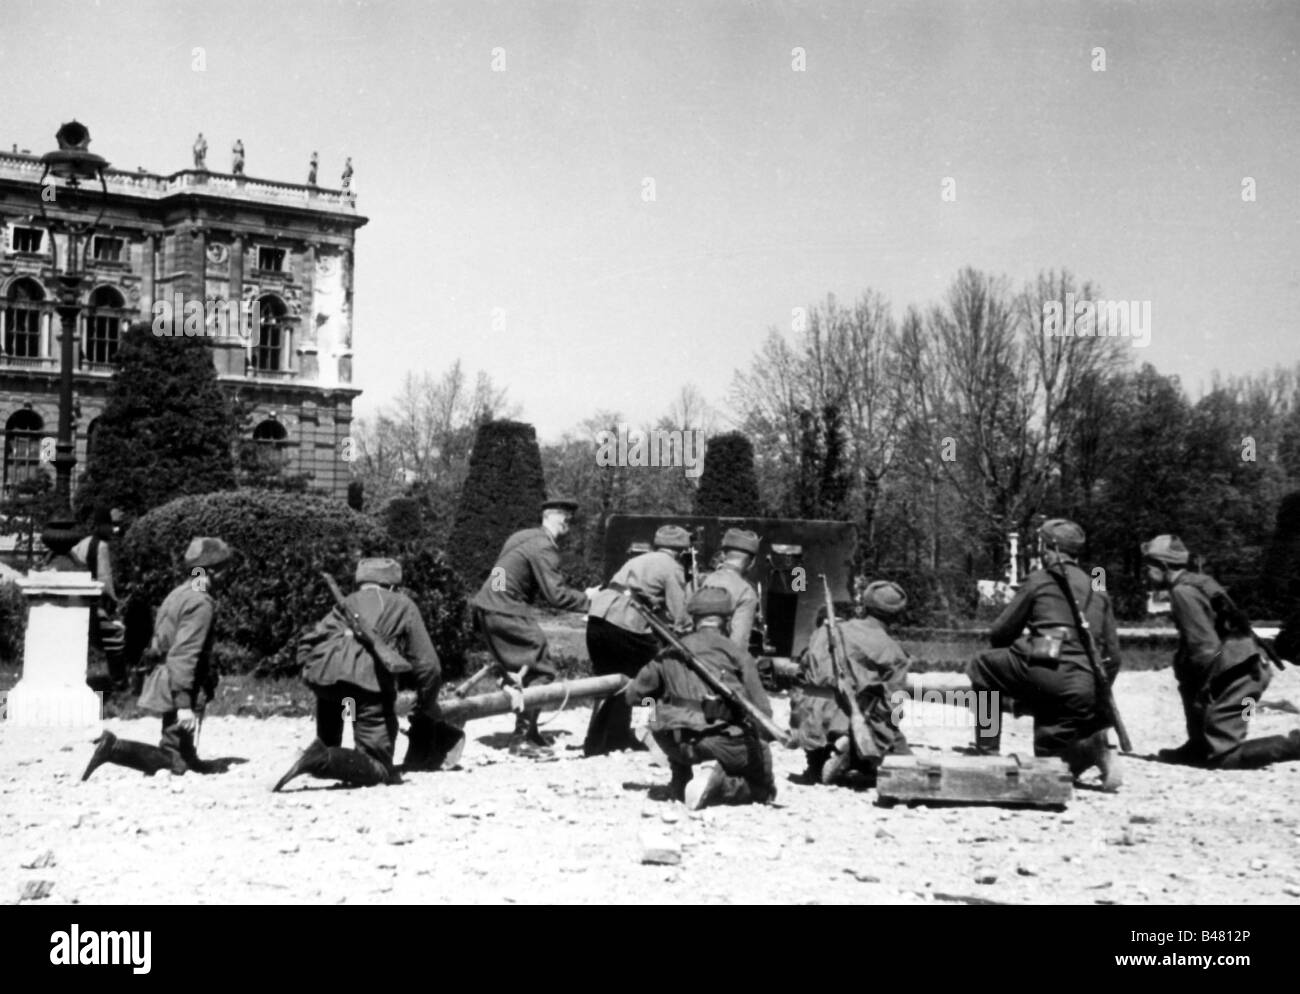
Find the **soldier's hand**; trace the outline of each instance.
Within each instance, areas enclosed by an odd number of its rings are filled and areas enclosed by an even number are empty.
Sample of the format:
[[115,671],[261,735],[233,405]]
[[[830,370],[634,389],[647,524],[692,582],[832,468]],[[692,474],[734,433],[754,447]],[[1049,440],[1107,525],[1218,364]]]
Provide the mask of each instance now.
[[197,720],[194,711],[190,709],[179,709],[177,713],[177,727],[184,731],[193,733],[197,727]]
[[598,586],[593,586],[585,589],[586,598],[590,601],[600,592],[602,588]]

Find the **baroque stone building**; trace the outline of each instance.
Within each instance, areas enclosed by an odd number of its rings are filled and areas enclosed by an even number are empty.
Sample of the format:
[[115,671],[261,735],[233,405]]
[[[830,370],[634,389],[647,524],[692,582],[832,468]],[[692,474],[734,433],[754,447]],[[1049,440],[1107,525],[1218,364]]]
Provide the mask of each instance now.
[[[85,246],[74,371],[76,459],[74,489],[84,469],[97,418],[103,410],[119,337],[132,321],[155,321],[154,301],[184,303],[205,314],[210,335],[217,317],[244,311],[244,327],[209,338],[220,383],[253,413],[248,432],[293,474],[309,474],[312,486],[344,497],[349,479],[347,443],[357,389],[352,386],[352,293],[356,231],[368,221],[357,213],[352,192],[213,172],[201,167],[164,175],[108,169],[106,212]],[[47,472],[57,430],[61,321],[56,309],[58,285],[40,209],[42,164],[38,155],[0,151],[0,421],[4,426],[3,490],[36,473]],[[59,271],[66,265],[64,234],[54,228]],[[175,313],[176,331],[181,333],[182,313]]]

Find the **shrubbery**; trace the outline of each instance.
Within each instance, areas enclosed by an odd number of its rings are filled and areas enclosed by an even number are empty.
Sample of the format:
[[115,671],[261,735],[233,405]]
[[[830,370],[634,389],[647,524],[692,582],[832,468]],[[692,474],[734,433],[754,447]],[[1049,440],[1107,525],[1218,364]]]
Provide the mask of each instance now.
[[[347,591],[359,557],[397,554],[394,543],[374,520],[331,498],[253,490],[240,490],[180,498],[151,511],[135,522],[121,544],[119,585],[133,605],[147,604],[155,609],[169,591],[186,578],[181,557],[193,536],[218,536],[231,545],[235,555],[214,591],[218,605],[217,621],[218,659],[229,666],[265,674],[297,672],[293,650],[296,637],[331,609],[333,601],[319,573],[330,571]],[[454,666],[463,652],[464,602],[445,563],[436,551],[412,549],[404,580],[422,612],[439,654]]]
[[9,665],[21,663],[28,609],[25,598],[17,584],[10,581],[0,583],[0,664]]
[[704,516],[721,516],[748,517],[763,516],[754,465],[754,454],[752,445],[746,436],[738,431],[715,436],[708,441],[700,484],[696,494],[694,514]]
[[490,421],[479,426],[470,458],[468,476],[461,495],[449,544],[454,558],[454,565],[468,590],[474,591],[486,580],[506,539],[515,531],[540,525],[542,504],[546,497],[544,478],[535,431],[532,425],[511,421]]

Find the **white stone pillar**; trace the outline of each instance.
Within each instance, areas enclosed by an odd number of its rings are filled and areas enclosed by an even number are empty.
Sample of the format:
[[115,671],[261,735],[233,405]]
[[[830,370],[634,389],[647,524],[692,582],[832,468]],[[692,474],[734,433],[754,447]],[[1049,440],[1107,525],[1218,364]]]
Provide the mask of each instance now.
[[1010,569],[1009,586],[1014,589],[1018,587],[1019,583],[1018,574],[1018,541],[1019,537],[1017,532],[1009,532],[1010,552]]
[[7,697],[7,718],[9,725],[19,727],[85,727],[102,721],[101,697],[86,685],[89,627],[92,607],[97,604],[104,585],[92,579],[89,572],[33,571],[16,581],[29,601],[22,676]]

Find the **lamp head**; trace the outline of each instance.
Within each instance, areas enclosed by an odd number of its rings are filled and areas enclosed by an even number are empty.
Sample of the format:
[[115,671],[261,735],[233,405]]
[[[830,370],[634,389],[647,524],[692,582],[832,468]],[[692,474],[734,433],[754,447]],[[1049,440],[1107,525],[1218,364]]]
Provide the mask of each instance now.
[[64,124],[56,132],[57,150],[46,153],[42,159],[48,173],[73,184],[96,179],[109,164],[104,158],[88,151],[90,136],[88,128],[75,120]]

